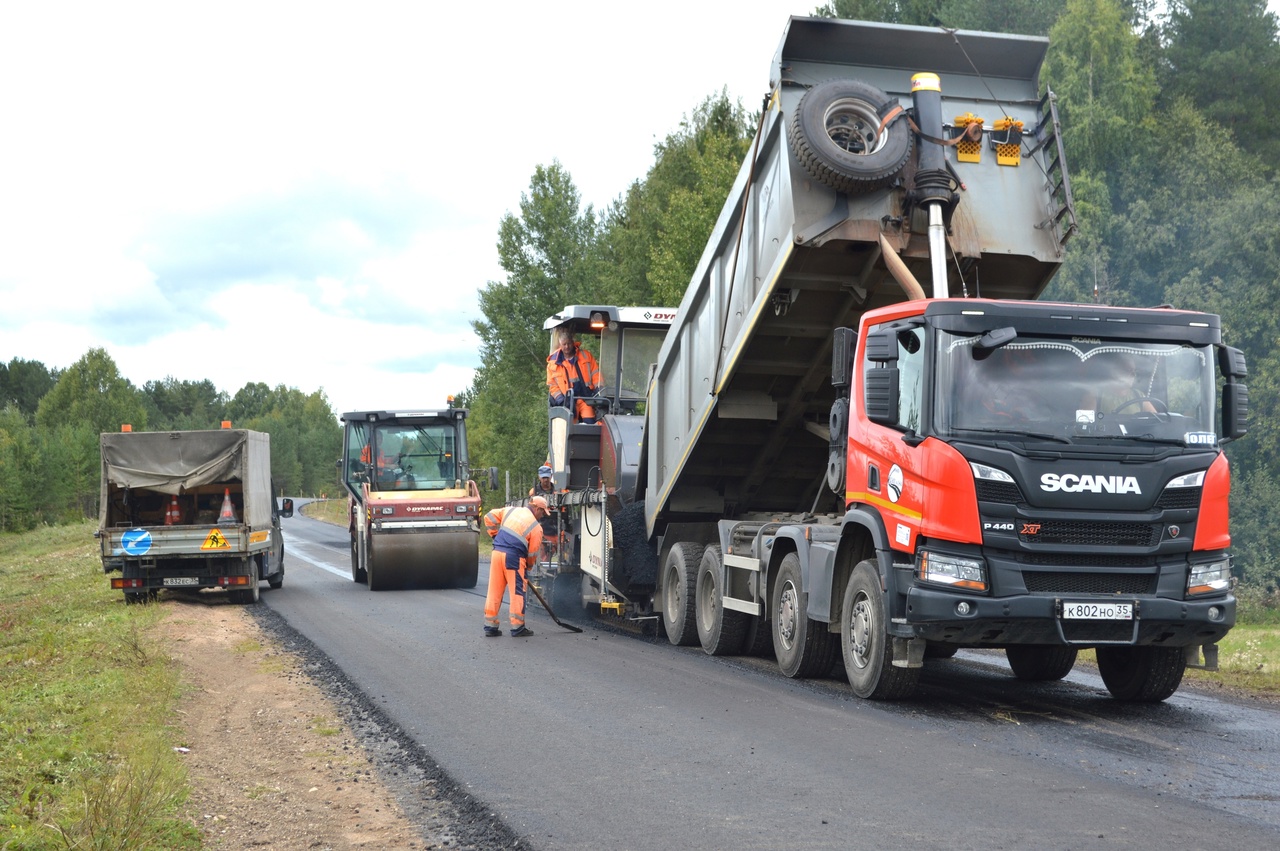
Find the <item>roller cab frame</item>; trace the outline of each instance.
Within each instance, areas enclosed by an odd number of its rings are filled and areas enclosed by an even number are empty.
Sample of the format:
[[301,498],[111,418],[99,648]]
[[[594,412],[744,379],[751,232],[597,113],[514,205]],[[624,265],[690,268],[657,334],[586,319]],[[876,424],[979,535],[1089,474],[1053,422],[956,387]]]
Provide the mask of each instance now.
[[471,475],[466,436],[467,409],[450,407],[442,410],[362,411],[343,413],[344,449],[339,464],[340,476],[348,496],[352,580],[375,591],[397,588],[473,587],[477,584],[480,492]]

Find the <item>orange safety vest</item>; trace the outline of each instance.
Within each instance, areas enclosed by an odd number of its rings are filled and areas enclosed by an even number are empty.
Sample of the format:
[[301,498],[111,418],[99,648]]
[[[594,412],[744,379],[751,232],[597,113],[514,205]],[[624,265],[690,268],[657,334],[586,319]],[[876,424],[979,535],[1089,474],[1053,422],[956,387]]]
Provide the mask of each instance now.
[[574,380],[579,380],[592,390],[599,389],[601,381],[600,369],[595,359],[589,351],[581,348],[580,343],[575,342],[575,364],[569,364],[559,350],[547,357],[547,384],[549,396],[566,395],[571,392]]
[[[501,551],[510,552],[524,558],[537,551],[542,544],[543,532],[540,522],[531,510],[523,506],[516,506],[505,510],[497,532],[494,536],[494,548]],[[489,525],[489,518],[486,514],[486,529]]]

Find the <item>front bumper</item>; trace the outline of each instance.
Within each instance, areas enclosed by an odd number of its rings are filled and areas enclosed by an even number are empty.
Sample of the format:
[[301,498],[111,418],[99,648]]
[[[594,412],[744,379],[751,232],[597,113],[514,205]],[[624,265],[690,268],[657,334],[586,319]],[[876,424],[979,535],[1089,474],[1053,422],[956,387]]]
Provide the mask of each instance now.
[[[905,619],[916,635],[927,640],[974,646],[1001,646],[1011,644],[1036,644],[1192,646],[1215,643],[1235,625],[1237,603],[1232,595],[1203,600],[1187,601],[1150,596],[1020,595],[997,598],[961,594],[915,585],[907,591]],[[1134,603],[1132,620],[1065,620],[1060,616],[1063,601],[1124,602]],[[962,615],[958,610],[960,602],[968,603],[968,611]]]

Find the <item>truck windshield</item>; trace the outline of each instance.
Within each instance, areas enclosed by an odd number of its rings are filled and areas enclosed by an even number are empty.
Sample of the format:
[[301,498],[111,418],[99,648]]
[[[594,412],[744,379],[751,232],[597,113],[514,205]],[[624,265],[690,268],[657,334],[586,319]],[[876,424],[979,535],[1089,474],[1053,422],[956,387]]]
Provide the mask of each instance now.
[[997,349],[982,349],[978,344],[981,337],[939,331],[936,366],[935,424],[941,437],[975,437],[997,433],[1048,435],[1073,442],[1154,440],[1199,445],[1214,444],[1214,373],[1210,347],[1134,341],[1020,335]]

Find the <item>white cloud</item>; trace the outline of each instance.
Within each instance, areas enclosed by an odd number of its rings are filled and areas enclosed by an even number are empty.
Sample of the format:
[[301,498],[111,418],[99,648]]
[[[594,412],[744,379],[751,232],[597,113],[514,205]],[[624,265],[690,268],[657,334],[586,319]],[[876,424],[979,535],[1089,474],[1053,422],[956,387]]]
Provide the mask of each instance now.
[[167,377],[210,381],[231,394],[250,381],[325,392],[336,411],[435,404],[468,385],[480,354],[469,323],[478,317],[477,291],[502,276],[495,248],[502,215],[516,211],[536,166],[560,160],[588,203],[601,210],[651,167],[654,148],[700,101],[724,87],[754,110],[767,87],[769,65],[789,13],[807,14],[816,4],[765,0],[695,4],[657,0],[638,6],[559,0],[538,4],[500,0],[479,7],[425,2],[123,2],[10,3],[0,7],[0,100],[6,112],[5,155],[0,162],[0,362],[17,357],[64,369],[93,347],[103,346],[135,385]]

